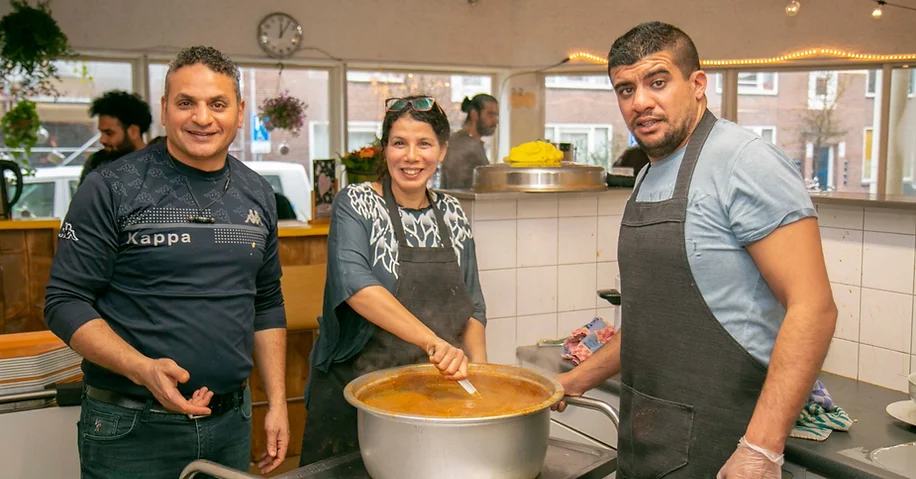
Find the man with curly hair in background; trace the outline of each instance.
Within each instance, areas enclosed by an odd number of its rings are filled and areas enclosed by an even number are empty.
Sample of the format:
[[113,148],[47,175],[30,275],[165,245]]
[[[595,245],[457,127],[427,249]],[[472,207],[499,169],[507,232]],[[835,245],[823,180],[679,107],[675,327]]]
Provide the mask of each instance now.
[[286,319],[280,283],[276,201],[270,183],[227,153],[245,117],[237,67],[228,57],[211,47],[191,47],[180,52],[166,75],[161,121],[167,133],[165,144],[137,151],[89,173],[74,197],[63,226],[47,289],[44,317],[49,328],[82,356],[85,387],[78,429],[82,478],[176,478],[191,461],[203,459],[247,472],[251,452],[252,408],[248,380],[255,364],[263,381],[268,404],[263,426],[267,434],[267,450],[258,466],[264,475],[283,462],[290,439],[285,393]]
[[127,154],[143,149],[146,145],[142,136],[149,130],[152,120],[149,104],[135,94],[120,90],[110,90],[92,101],[89,111],[91,117],[98,117],[98,129],[100,135],[99,142],[104,148],[90,156],[85,163],[79,179],[81,185],[87,174],[102,165],[115,160]]

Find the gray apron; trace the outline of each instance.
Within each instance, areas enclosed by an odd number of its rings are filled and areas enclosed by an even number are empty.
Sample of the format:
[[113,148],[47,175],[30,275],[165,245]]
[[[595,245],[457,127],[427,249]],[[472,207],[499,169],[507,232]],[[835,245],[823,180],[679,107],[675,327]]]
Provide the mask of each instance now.
[[[618,443],[619,477],[634,479],[657,478],[713,478],[734,451],[750,420],[766,376],[766,368],[756,360],[728,333],[711,312],[696,284],[689,265],[685,242],[685,223],[690,182],[701,150],[716,120],[708,109],[690,139],[678,173],[673,198],[656,202],[635,202],[642,182],[637,185],[625,208],[619,239],[619,262],[621,282],[627,289],[622,297],[622,314],[626,322],[621,331],[621,418]],[[704,161],[718,161],[708,156]]]
[[[468,291],[454,251],[449,228],[428,190],[427,195],[436,219],[441,247],[410,247],[407,242],[399,210],[391,190],[390,179],[386,179],[383,184],[385,202],[398,245],[399,274],[394,297],[409,311],[432,330],[438,337],[460,348],[467,323],[474,311],[474,304]],[[349,360],[331,365],[327,373],[311,368],[309,403],[300,461],[300,466],[358,450],[357,411],[343,397],[344,386],[355,378],[372,371],[411,364],[428,363],[428,355],[415,345],[405,342],[382,328],[375,327],[373,335],[358,355]],[[348,314],[357,314],[350,309]]]

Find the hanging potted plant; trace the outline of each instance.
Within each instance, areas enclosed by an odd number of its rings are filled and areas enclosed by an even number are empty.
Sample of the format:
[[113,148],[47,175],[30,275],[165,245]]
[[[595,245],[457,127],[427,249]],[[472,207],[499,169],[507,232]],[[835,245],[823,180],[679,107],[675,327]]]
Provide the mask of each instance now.
[[[2,127],[4,145],[12,149],[24,149],[24,154],[20,161],[27,175],[31,173],[28,160],[31,150],[38,141],[38,134],[40,123],[35,103],[23,98],[4,115],[0,123]],[[19,156],[14,152],[14,156]]]
[[11,0],[12,11],[0,20],[0,86],[8,94],[9,110],[1,121],[5,147],[13,149],[22,149],[26,151],[19,161],[28,168],[28,156],[32,147],[36,144],[39,121],[35,104],[26,98],[37,95],[59,96],[55,84],[59,79],[57,60],[73,57],[68,39],[52,17],[48,2],[39,2],[33,7],[24,0]]
[[369,181],[376,181],[378,178],[378,169],[383,160],[382,155],[382,149],[378,138],[373,143],[340,157],[341,162],[346,168],[348,183],[354,184]]
[[58,96],[54,83],[58,78],[58,67],[53,61],[75,56],[70,49],[68,39],[52,17],[48,2],[39,2],[34,8],[24,0],[11,0],[12,11],[0,20],[0,76],[5,84],[15,90],[15,94],[23,97],[37,95]]
[[290,96],[288,92],[284,92],[275,97],[266,99],[261,106],[259,110],[259,116],[265,127],[268,131],[272,131],[276,129],[288,131],[294,136],[298,136],[306,118],[306,110],[308,105],[303,102],[296,97]]

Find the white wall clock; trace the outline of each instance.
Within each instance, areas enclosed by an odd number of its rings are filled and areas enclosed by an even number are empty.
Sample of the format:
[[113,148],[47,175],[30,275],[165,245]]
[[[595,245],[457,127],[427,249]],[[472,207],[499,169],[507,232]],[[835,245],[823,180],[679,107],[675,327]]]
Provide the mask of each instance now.
[[299,49],[303,34],[303,29],[301,24],[288,14],[278,12],[267,15],[258,25],[257,36],[258,43],[265,52],[272,58],[285,58],[290,56]]

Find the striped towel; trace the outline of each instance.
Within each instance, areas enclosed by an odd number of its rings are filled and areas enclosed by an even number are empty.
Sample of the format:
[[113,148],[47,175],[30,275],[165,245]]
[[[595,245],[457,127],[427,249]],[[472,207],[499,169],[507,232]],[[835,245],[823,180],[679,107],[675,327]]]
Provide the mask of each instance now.
[[815,384],[808,401],[802,409],[790,434],[791,437],[821,441],[827,439],[833,430],[848,431],[853,422],[841,407],[834,405],[829,393],[823,383],[819,379]]

